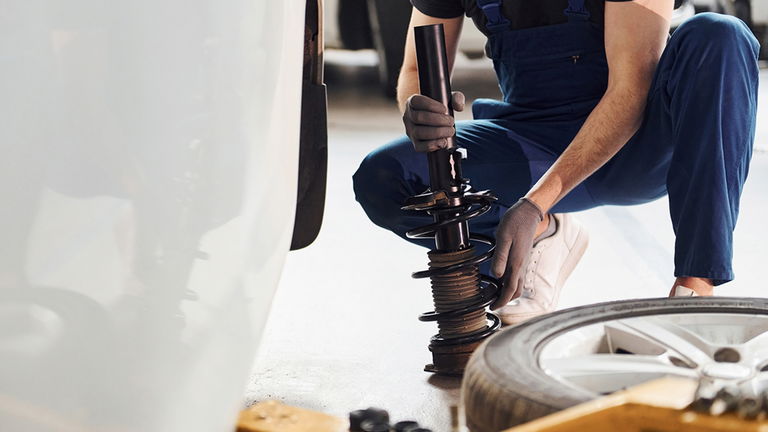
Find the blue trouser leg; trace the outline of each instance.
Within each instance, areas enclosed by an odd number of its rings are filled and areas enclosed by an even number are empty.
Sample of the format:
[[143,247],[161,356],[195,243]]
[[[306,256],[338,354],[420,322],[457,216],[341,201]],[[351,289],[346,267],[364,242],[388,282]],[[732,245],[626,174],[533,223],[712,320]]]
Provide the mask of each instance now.
[[758,76],[757,54],[758,46],[749,29],[740,21],[734,18],[715,14],[701,14],[682,25],[673,35],[660,61],[650,95],[643,126],[619,154],[592,178],[590,191],[601,204],[634,204],[657,198],[668,192],[671,218],[676,235],[675,254],[675,275],[710,278],[717,284],[733,280],[732,244],[742,188],[747,176],[754,138]]
[[[468,150],[468,158],[462,162],[463,173],[477,189],[491,189],[499,199],[490,212],[470,221],[471,232],[493,237],[500,218],[509,207],[528,191],[532,184],[531,165],[534,166],[534,181],[556,158],[558,152],[536,147],[534,143],[510,131],[515,128],[515,123],[499,120],[475,120],[457,122],[457,143]],[[432,219],[426,212],[404,211],[400,208],[408,197],[424,192],[428,187],[428,172],[426,155],[416,152],[407,137],[403,137],[376,150],[367,156],[353,177],[356,198],[372,222],[416,244],[430,248],[434,247],[434,240],[414,240],[406,238],[405,233],[410,229],[431,223]],[[582,185],[558,205],[555,211],[579,211],[596,205]],[[571,136],[563,141],[567,143],[579,127],[568,127],[565,134]],[[558,136],[564,133],[551,126],[547,131],[553,131]]]
[[[609,163],[563,199],[552,212],[578,211],[604,204],[627,205],[645,203],[669,193],[671,218],[676,235],[675,256],[675,276],[707,277],[719,284],[732,279],[732,233],[735,226],[742,187],[746,178],[754,135],[758,76],[757,61],[757,42],[743,23],[734,18],[712,14],[699,14],[679,28],[672,37],[659,64],[649,97],[644,121],[639,131]],[[531,184],[551,165],[576,132],[580,124],[560,128],[554,123],[524,123],[501,120],[457,122],[458,143],[469,150],[469,158],[463,162],[464,173],[478,189],[491,189],[501,199],[490,213],[470,223],[473,232],[492,236],[503,212],[530,188]],[[430,222],[431,218],[422,212],[405,212],[399,209],[406,197],[426,191],[428,175],[425,156],[414,152],[408,139],[403,137],[371,153],[363,162],[353,178],[356,197],[372,221],[404,238],[407,230]],[[432,240],[409,240],[425,247],[433,247]]]
[[[363,161],[353,177],[355,196],[370,219],[377,225],[388,230],[409,241],[428,248],[434,248],[434,240],[414,240],[406,238],[406,231],[432,222],[432,217],[421,211],[402,211],[401,207],[408,197],[422,193],[430,186],[426,155],[415,151],[408,137],[404,136],[370,153]],[[497,122],[482,120],[457,122],[457,142],[463,147],[467,148],[469,156],[462,164],[465,177],[469,177],[473,183],[489,189],[489,183],[500,183],[497,179],[490,181],[492,177],[504,176],[506,180],[504,189],[506,196],[485,215],[472,220],[472,231],[478,233],[492,236],[499,219],[509,205],[509,201],[525,193],[531,182],[525,155],[518,146],[507,137],[506,128]]]

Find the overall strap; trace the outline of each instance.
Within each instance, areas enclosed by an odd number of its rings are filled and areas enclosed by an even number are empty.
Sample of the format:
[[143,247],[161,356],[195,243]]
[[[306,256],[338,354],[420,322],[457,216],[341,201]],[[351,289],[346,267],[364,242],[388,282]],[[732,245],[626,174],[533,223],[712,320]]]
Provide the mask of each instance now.
[[487,19],[487,29],[492,33],[498,33],[510,28],[510,21],[503,15],[502,8],[502,0],[476,0],[478,5],[483,12]]
[[569,21],[587,21],[591,15],[590,14],[585,5],[585,0],[568,0],[569,5],[568,8],[564,10],[565,15],[568,17]]

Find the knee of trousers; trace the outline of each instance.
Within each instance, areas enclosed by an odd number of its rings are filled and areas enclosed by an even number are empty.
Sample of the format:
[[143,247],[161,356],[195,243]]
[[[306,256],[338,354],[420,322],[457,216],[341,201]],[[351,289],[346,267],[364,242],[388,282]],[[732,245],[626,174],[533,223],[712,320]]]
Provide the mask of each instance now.
[[702,13],[696,15],[681,25],[675,32],[671,43],[677,42],[694,51],[690,53],[699,56],[699,61],[704,62],[708,56],[725,61],[732,59],[731,55],[736,55],[750,57],[756,61],[759,53],[759,43],[745,23],[736,17],[713,13]]
[[365,158],[353,176],[353,187],[356,199],[372,222],[385,229],[396,232],[402,224],[405,215],[401,207],[409,195],[402,186],[404,182],[401,172],[397,167],[396,161],[390,159],[384,154],[373,152]]

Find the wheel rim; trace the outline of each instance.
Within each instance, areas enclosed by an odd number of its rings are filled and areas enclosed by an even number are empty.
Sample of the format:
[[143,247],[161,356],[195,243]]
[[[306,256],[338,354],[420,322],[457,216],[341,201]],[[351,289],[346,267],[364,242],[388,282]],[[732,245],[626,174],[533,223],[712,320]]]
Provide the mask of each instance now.
[[685,313],[652,315],[614,320],[573,328],[549,339],[538,353],[538,366],[549,376],[568,386],[597,395],[609,393],[664,376],[676,376],[720,382],[739,386],[744,391],[755,394],[768,388],[768,316],[730,313]]

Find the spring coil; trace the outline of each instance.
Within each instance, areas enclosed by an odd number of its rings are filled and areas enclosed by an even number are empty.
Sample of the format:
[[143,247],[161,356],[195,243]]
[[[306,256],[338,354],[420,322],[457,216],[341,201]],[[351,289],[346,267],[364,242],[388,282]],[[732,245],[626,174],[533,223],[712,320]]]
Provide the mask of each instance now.
[[[439,229],[471,220],[487,213],[497,199],[488,191],[473,193],[468,193],[469,185],[464,185],[464,193],[461,199],[461,204],[457,206],[446,207],[436,204],[418,209],[427,212],[431,215],[441,215],[440,221],[411,230],[406,233],[407,237],[413,239],[433,239]],[[500,283],[497,279],[487,275],[479,274],[480,283],[479,294],[473,298],[471,303],[458,308],[440,312],[432,311],[421,314],[419,320],[425,322],[432,322],[458,318],[485,309],[497,298],[500,287]],[[477,266],[491,259],[494,253],[496,245],[495,239],[487,236],[476,234],[470,234],[470,240],[491,246],[486,252],[482,253],[447,266],[433,267],[427,270],[419,271],[412,274],[413,279],[432,278],[436,276],[442,276]],[[501,325],[499,317],[491,312],[486,312],[487,324],[485,328],[468,334],[449,336],[438,334],[432,337],[431,342],[434,346],[460,345],[473,343],[482,340],[497,331]]]

